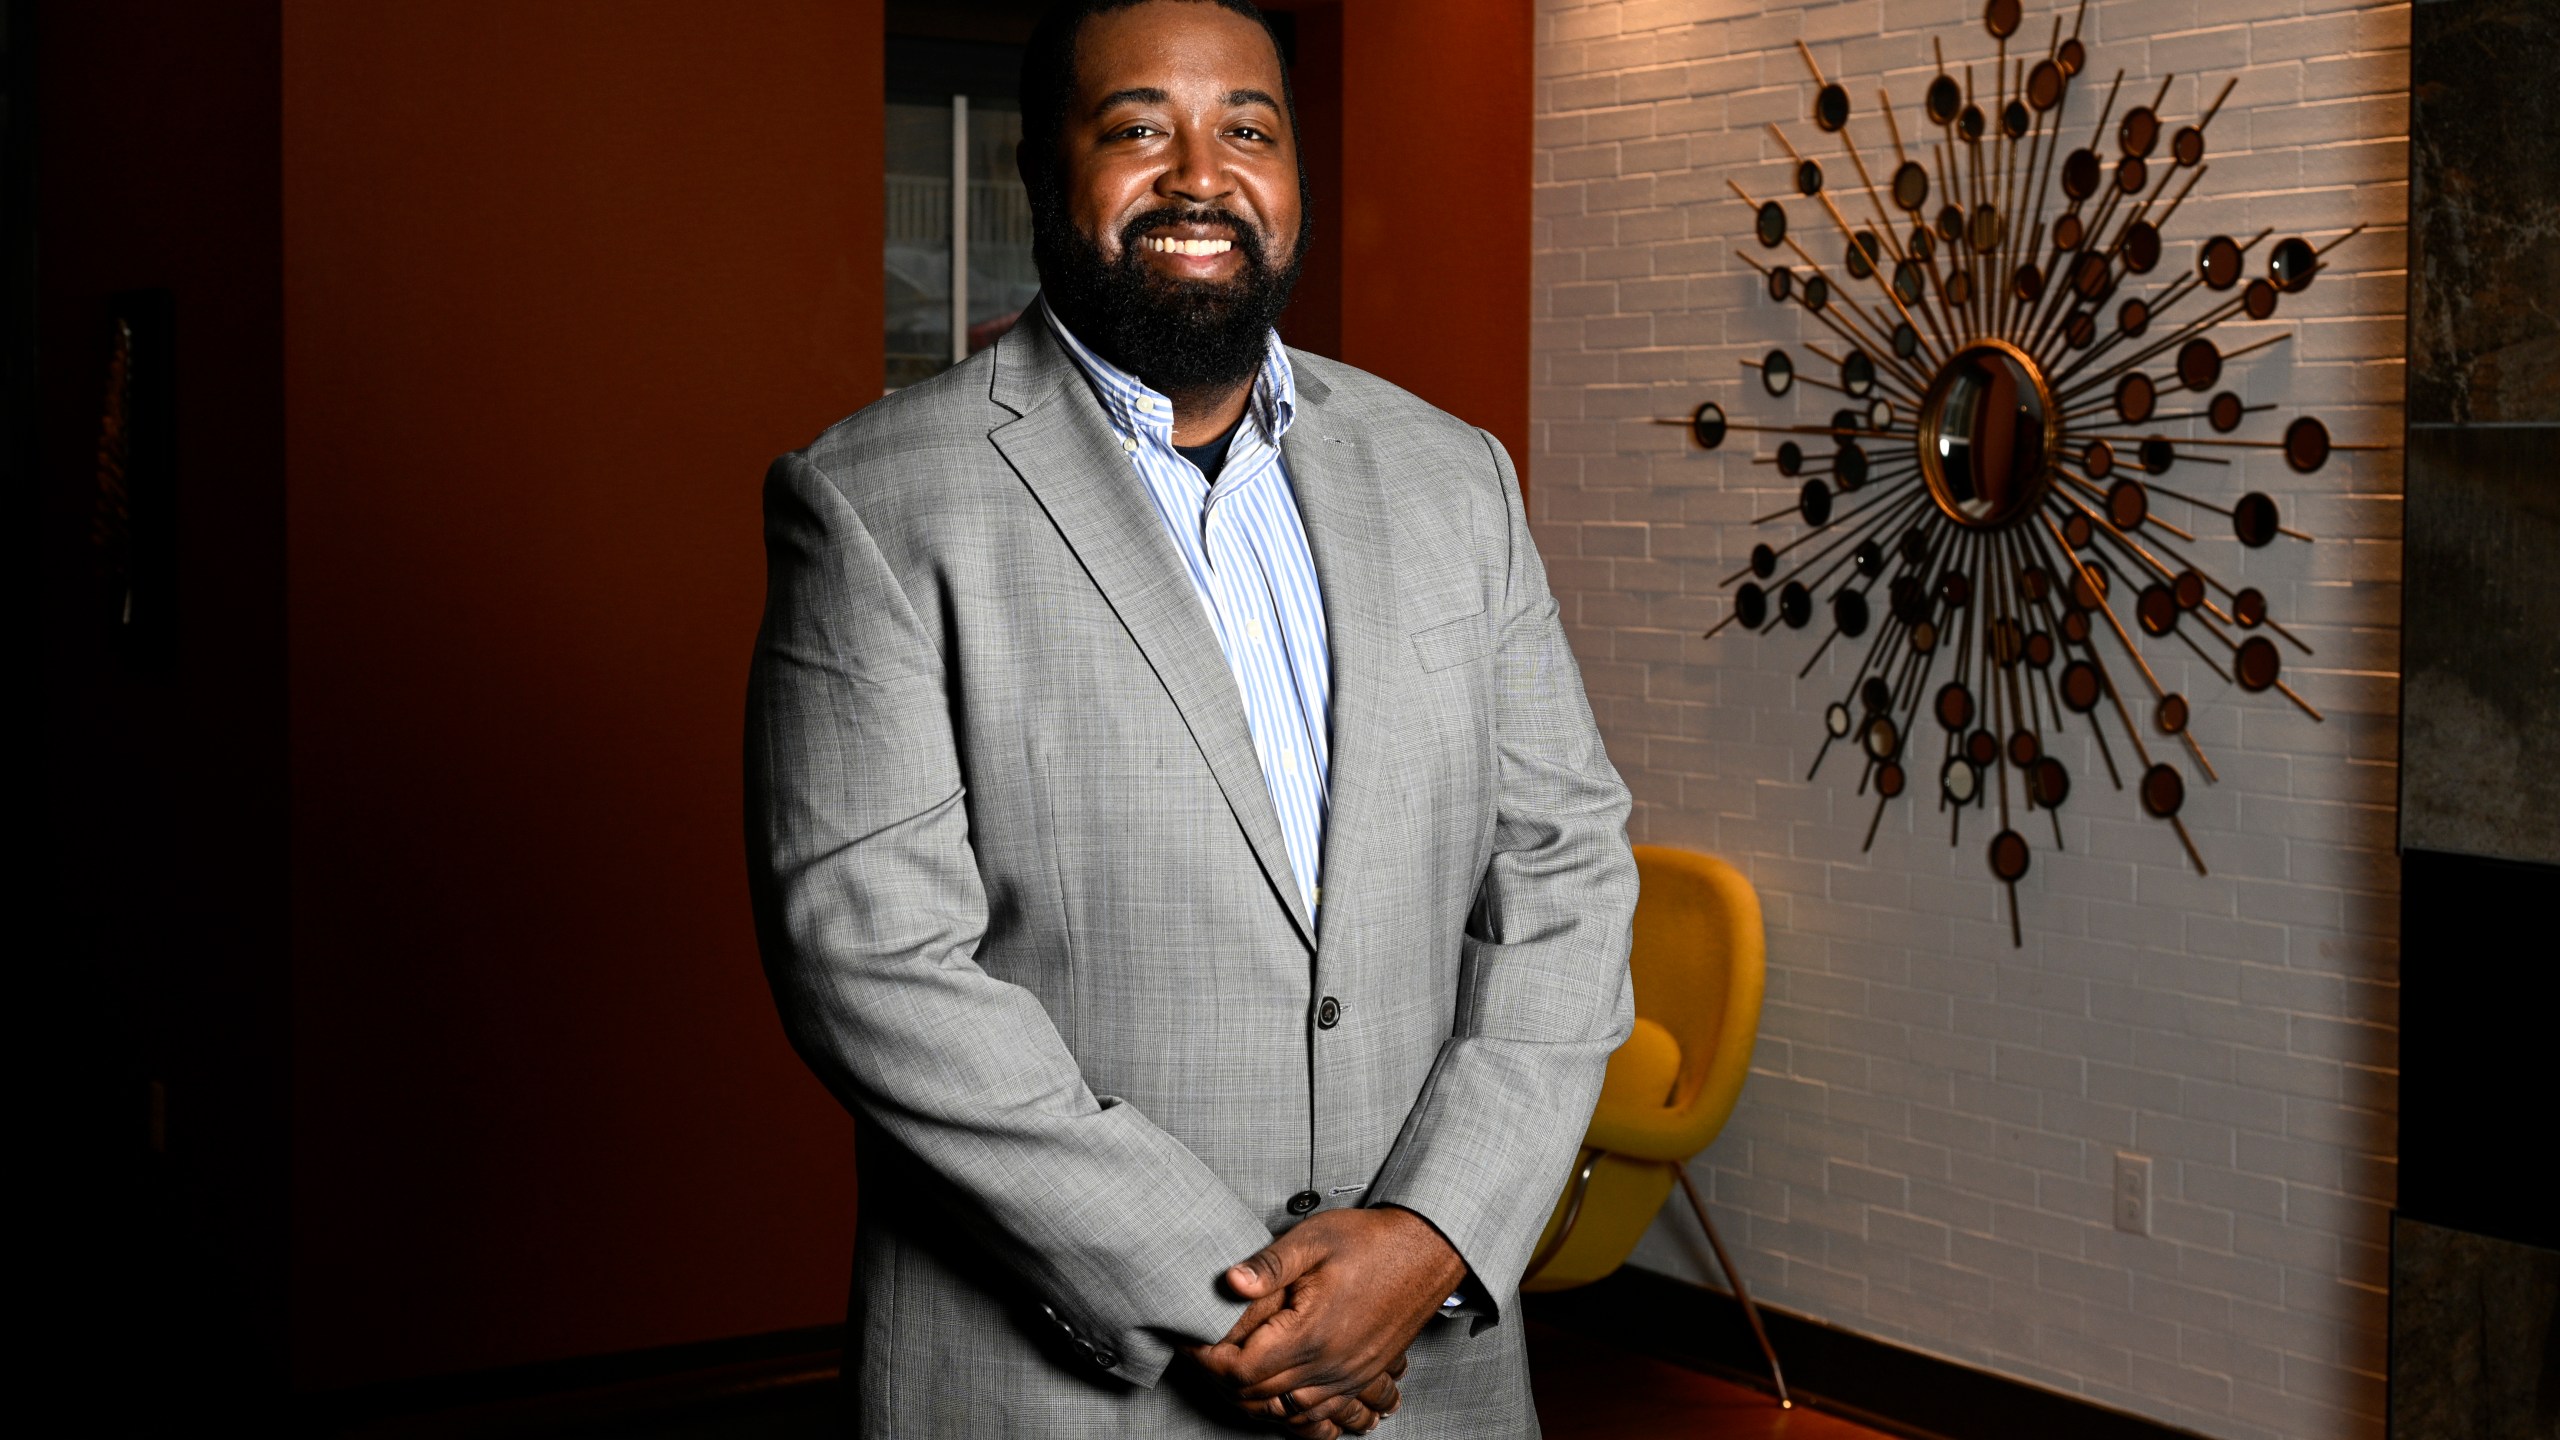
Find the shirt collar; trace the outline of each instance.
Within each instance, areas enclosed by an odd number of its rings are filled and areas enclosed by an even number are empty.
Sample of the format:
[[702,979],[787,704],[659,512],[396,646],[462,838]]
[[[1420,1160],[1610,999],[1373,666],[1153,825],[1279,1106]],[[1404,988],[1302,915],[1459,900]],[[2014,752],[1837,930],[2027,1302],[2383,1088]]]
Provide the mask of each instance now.
[[[1114,430],[1133,451],[1142,442],[1171,448],[1172,408],[1167,397],[1090,349],[1073,334],[1042,295],[1039,311],[1089,382]],[[1293,424],[1296,401],[1293,372],[1284,346],[1276,331],[1266,331],[1266,357],[1248,398],[1247,413],[1262,440],[1275,447]]]

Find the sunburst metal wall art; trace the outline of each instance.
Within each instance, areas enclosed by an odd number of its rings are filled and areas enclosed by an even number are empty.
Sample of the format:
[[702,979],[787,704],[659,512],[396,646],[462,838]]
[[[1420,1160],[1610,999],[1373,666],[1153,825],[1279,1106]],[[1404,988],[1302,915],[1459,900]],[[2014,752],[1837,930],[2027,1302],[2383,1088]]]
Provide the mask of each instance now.
[[[2181,645],[2228,685],[2278,693],[2316,721],[2321,715],[2282,679],[2283,644],[2310,655],[2255,588],[2232,589],[2184,552],[2199,537],[2154,508],[2166,501],[2196,530],[2222,524],[2245,547],[2311,538],[2280,523],[2278,504],[2262,492],[2218,498],[2216,449],[2276,448],[2299,474],[2324,465],[2335,446],[2318,418],[2296,417],[2275,440],[2235,435],[2268,409],[2225,387],[2233,363],[2290,337],[2282,332],[2225,353],[2211,332],[2237,316],[2263,322],[2316,279],[2335,240],[2205,238],[2191,272],[2155,280],[2169,223],[2206,172],[2206,136],[2231,84],[2196,119],[2173,129],[2160,113],[2171,83],[2119,113],[2120,70],[2083,145],[2069,149],[2068,102],[2088,59],[2076,13],[2067,37],[2058,13],[2042,55],[2010,56],[2022,0],[1991,0],[1984,20],[1996,46],[1987,98],[1970,64],[1950,74],[1943,55],[1908,130],[1883,91],[1878,118],[1895,162],[1881,188],[1853,136],[1853,101],[1798,43],[1816,88],[1811,119],[1847,159],[1858,184],[1837,199],[1821,162],[1770,127],[1792,162],[1787,177],[1833,266],[1799,239],[1785,203],[1732,187],[1750,215],[1770,299],[1812,315],[1837,343],[1804,346],[1836,379],[1821,379],[1782,348],[1745,362],[1772,399],[1819,388],[1840,404],[1827,424],[1739,424],[1712,401],[1675,420],[1710,450],[1736,431],[1788,437],[1754,460],[1802,483],[1797,502],[1756,522],[1802,526],[1785,544],[1755,544],[1725,621],[1761,632],[1828,623],[1803,678],[1837,640],[1866,644],[1845,696],[1828,705],[1815,774],[1837,744],[1857,755],[1875,804],[1864,842],[1923,772],[1959,844],[1967,810],[1997,810],[1987,863],[2007,888],[2013,943],[2020,939],[2016,887],[2029,870],[2029,813],[2045,811],[2058,849],[2073,777],[2045,741],[2082,719],[2117,790],[2131,777],[2143,813],[2168,822],[2200,874],[2206,864],[2180,816],[2188,784],[2173,758],[2180,747],[2207,783],[2219,777],[2189,728],[2190,700],[2163,685],[2142,644]],[[1944,734],[1936,756],[1919,755],[1923,714]],[[2104,727],[2111,714],[2130,750],[2121,766]]]

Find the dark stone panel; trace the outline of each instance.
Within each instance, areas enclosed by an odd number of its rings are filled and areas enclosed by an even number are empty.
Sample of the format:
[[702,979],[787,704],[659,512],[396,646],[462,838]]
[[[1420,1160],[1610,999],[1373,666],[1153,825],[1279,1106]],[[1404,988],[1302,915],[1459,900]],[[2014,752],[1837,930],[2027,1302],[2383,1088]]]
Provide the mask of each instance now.
[[2560,544],[2560,426],[2411,426],[2407,459],[2401,841],[2407,847],[2560,864],[2560,580],[2552,569]]
[[2560,7],[2547,0],[2420,0],[2412,10],[2412,72],[2408,401],[2412,424],[2490,421],[2560,422],[2560,85]]
[[2394,1223],[2391,1321],[2390,1440],[2560,1440],[2560,1253],[2427,1224],[2400,1215]]
[[2553,1089],[2551,1010],[2547,1005],[2518,1001],[2550,967],[2534,958],[2552,949],[2551,897],[2560,893],[2560,867],[2410,849],[2402,855],[2398,1026],[2398,1212],[2415,1220],[2549,1248],[2560,1248],[2560,1205],[2542,1176],[2551,1166],[2550,1145],[2522,1135],[2517,1116],[2546,1112]]

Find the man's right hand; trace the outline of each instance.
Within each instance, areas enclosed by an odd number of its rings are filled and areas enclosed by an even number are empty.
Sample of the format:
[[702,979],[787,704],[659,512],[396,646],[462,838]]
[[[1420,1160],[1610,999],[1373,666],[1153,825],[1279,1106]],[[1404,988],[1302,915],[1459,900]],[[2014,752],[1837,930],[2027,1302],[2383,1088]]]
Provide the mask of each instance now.
[[[1286,1403],[1279,1400],[1236,1400],[1239,1407],[1250,1417],[1266,1421],[1302,1440],[1336,1440],[1343,1435],[1366,1435],[1402,1405],[1399,1382],[1407,1367],[1406,1357],[1400,1352],[1377,1377],[1358,1393],[1334,1396],[1303,1409],[1281,1413]],[[1221,1348],[1232,1349],[1243,1335],[1233,1332],[1220,1346],[1193,1347],[1190,1354],[1206,1368],[1212,1368],[1211,1353]],[[1249,1333],[1250,1326],[1240,1326],[1239,1330]]]
[[1365,1404],[1380,1379],[1401,1376],[1404,1353],[1423,1325],[1468,1272],[1462,1259],[1426,1218],[1397,1207],[1327,1211],[1300,1223],[1227,1273],[1226,1284],[1249,1304],[1224,1341],[1192,1352],[1206,1370],[1235,1390],[1248,1413],[1284,1422],[1303,1415],[1338,1424],[1328,1407],[1350,1400],[1345,1419],[1385,1413]]

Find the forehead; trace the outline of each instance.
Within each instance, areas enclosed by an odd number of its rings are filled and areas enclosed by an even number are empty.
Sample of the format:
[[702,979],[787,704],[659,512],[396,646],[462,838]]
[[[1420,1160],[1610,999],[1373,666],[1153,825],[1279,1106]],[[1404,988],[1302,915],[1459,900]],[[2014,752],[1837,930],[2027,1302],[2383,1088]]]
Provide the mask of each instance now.
[[1149,88],[1173,92],[1204,87],[1218,93],[1253,88],[1278,96],[1282,82],[1279,55],[1271,37],[1257,21],[1205,0],[1150,0],[1146,3],[1092,17],[1079,31],[1075,49],[1077,94],[1083,105],[1123,90]]

